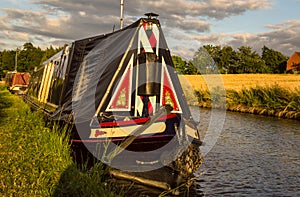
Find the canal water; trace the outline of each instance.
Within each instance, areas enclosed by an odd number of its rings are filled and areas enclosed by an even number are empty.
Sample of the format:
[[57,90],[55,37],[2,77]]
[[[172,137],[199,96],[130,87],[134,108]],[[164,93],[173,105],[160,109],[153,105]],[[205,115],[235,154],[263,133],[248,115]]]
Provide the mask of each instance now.
[[[206,153],[204,163],[200,170],[204,174],[196,180],[197,190],[197,196],[204,196],[300,196],[300,121],[281,119],[270,117],[230,112],[226,112],[225,120],[218,138],[215,144],[210,151]],[[200,126],[203,136],[205,136],[210,124],[211,110],[200,110]],[[223,118],[224,112],[214,111],[214,118]]]
[[[189,190],[182,188],[179,196],[300,196],[300,121],[294,120],[278,119],[278,118],[224,111],[199,109],[195,108],[192,112],[194,117],[200,121],[199,125],[204,142],[203,146],[204,162],[202,166],[196,174],[202,174],[193,181],[193,186]],[[162,191],[153,190],[143,186],[134,185],[131,191],[125,192],[125,196],[158,196]],[[173,196],[171,193],[164,196]],[[213,133],[209,130],[215,130]]]

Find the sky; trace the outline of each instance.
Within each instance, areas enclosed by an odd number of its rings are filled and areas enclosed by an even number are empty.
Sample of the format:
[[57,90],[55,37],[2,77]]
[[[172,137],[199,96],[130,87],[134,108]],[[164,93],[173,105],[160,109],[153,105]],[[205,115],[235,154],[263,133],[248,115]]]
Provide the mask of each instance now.
[[[129,25],[148,12],[153,12],[159,14],[159,19],[172,54],[181,56],[185,59],[191,59],[197,50],[204,45],[232,46],[236,50],[241,46],[249,46],[254,50],[260,53],[263,46],[276,50],[290,57],[294,51],[300,51],[300,0],[124,0],[125,5],[124,10],[125,15],[124,26]],[[119,28],[120,10],[120,0],[1,0],[0,5],[0,50],[14,50],[27,42],[31,42],[35,46],[44,49],[51,46],[57,47],[81,38],[107,33]]]

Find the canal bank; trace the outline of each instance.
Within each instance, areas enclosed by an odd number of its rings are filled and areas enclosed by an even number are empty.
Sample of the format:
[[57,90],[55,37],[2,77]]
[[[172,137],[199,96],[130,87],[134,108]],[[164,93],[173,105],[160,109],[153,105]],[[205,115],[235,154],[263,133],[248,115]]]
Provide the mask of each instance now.
[[248,88],[240,90],[227,90],[222,93],[220,88],[215,88],[210,91],[206,90],[196,90],[195,92],[196,98],[197,96],[199,106],[203,108],[225,108],[229,111],[254,114],[268,116],[272,116],[280,118],[293,119],[300,120],[300,89],[299,87],[292,90],[283,88],[276,85],[261,87],[260,86]]
[[300,120],[300,74],[218,74],[209,74],[207,75],[181,75],[180,80],[183,85],[187,98],[190,99],[190,105],[196,105],[205,108],[221,108],[229,111],[247,113],[289,119],[295,119]]
[[238,106],[228,106],[227,109],[229,111],[235,112],[248,113],[258,115],[271,116],[280,118],[291,119],[295,119],[300,120],[300,112],[294,111],[286,111],[284,110],[280,111],[264,109],[259,107],[251,107],[240,105],[236,105]]

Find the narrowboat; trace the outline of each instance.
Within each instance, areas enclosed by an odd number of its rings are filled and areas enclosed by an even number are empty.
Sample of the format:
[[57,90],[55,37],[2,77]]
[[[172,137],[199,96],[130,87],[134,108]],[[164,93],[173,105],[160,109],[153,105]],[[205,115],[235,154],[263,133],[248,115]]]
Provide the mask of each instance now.
[[5,79],[5,83],[8,90],[13,93],[16,94],[25,94],[27,90],[28,85],[30,77],[30,75],[28,72],[24,72],[10,71],[12,72],[7,72]]
[[202,162],[200,147],[201,143],[199,132],[191,114],[165,39],[157,15],[150,13],[128,26],[112,33],[104,34],[77,40],[64,46],[61,51],[43,63],[32,75],[25,100],[33,105],[42,109],[53,120],[64,122],[75,125],[71,135],[72,147],[77,157],[88,159],[88,154],[110,167],[110,172],[113,176],[164,189],[169,189],[177,186],[190,177],[198,170]]

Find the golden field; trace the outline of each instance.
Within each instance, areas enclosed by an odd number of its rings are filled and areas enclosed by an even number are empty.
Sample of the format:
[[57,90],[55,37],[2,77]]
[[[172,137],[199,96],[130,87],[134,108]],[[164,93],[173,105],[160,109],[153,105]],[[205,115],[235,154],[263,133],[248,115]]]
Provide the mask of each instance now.
[[223,86],[226,90],[232,89],[238,91],[247,88],[251,87],[264,86],[262,87],[268,86],[277,85],[283,88],[293,90],[297,87],[300,87],[300,74],[229,74],[225,75],[183,75],[179,76],[184,88],[188,83],[188,86],[192,86],[194,90],[204,90],[208,88],[221,87]]

